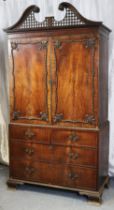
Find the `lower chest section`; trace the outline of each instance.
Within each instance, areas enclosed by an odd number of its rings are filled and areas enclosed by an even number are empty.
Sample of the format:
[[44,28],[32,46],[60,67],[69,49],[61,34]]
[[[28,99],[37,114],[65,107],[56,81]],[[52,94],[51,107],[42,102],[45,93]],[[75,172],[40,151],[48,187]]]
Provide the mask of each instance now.
[[79,188],[90,189],[95,190],[97,186],[97,177],[98,159],[97,155],[98,151],[98,136],[96,132],[79,131],[63,129],[42,128],[26,126],[14,126],[14,125],[10,127],[10,177],[16,179],[35,182],[71,188]]

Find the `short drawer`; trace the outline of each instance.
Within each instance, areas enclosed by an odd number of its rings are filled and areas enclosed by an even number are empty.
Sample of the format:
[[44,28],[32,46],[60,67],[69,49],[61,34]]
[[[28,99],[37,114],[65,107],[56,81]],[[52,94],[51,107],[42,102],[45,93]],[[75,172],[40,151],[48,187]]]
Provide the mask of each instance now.
[[47,128],[40,128],[36,127],[24,126],[14,125],[10,125],[9,131],[9,135],[11,139],[18,139],[22,140],[35,141],[41,143],[50,143],[51,134],[51,130]]
[[93,167],[97,167],[97,152],[95,149],[81,148],[75,148],[67,146],[66,147],[62,146],[50,145],[37,144],[33,143],[28,143],[15,140],[11,140],[10,143],[10,158],[13,159],[19,159],[23,158],[24,160],[28,160],[33,162],[36,161],[37,161],[56,162],[61,163],[73,164],[89,166]]
[[85,146],[97,148],[98,134],[97,132],[83,131],[76,131],[70,130],[72,131],[64,130],[53,129],[52,135],[51,139],[52,137],[52,142],[53,144],[66,145],[81,146]]
[[37,182],[46,184],[51,185],[56,185],[71,188],[75,188],[92,189],[96,189],[96,182],[97,178],[96,171],[95,169],[92,169],[80,167],[74,167],[57,164],[47,163],[34,162],[32,165],[28,163],[18,161],[12,161],[12,164],[10,170],[10,177],[13,178],[28,181]]

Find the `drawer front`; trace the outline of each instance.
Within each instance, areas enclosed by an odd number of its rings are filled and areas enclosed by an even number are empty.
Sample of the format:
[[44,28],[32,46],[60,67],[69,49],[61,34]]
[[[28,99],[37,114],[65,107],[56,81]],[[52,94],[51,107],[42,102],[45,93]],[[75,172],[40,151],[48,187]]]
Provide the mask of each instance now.
[[42,128],[32,127],[28,126],[10,125],[9,134],[10,138],[15,139],[25,140],[38,142],[39,143],[46,143],[46,144],[50,143],[51,131],[50,129],[46,128]]
[[87,146],[97,148],[98,133],[97,132],[83,131],[73,131],[72,129],[72,131],[53,129],[52,138],[52,142],[53,144],[68,145],[83,146]]
[[51,142],[52,144],[59,145],[65,145],[70,146],[68,145],[79,146],[85,146],[90,147],[97,148],[98,134],[97,132],[83,131],[66,130],[54,129],[44,127],[44,128],[35,127],[25,126],[14,125],[10,125],[10,130],[9,134],[11,139],[18,139],[23,140],[34,141],[40,143],[45,143],[47,144]]
[[26,163],[18,161],[19,162],[13,161],[10,169],[10,177],[22,180],[35,182],[46,183],[44,184],[63,186],[73,188],[97,189],[96,188],[96,170],[87,168],[77,167],[66,166],[61,164],[62,165],[57,164],[45,163],[34,162],[34,164],[32,165],[26,162]]
[[61,163],[76,164],[89,166],[96,167],[97,165],[97,150],[88,148],[75,148],[67,146],[66,147],[62,146],[48,145],[38,144],[32,143],[28,143],[15,140],[11,140],[10,143],[10,157],[13,159],[18,159],[22,158],[28,160],[33,161],[33,162],[38,160],[39,161],[56,162]]

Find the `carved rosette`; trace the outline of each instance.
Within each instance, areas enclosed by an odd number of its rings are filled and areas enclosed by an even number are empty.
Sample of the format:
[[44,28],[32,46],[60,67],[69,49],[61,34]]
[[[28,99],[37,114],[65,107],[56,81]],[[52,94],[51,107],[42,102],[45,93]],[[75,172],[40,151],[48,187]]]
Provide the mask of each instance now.
[[18,47],[18,43],[12,42],[11,41],[11,46],[12,50],[16,50]]
[[40,117],[42,121],[47,121],[48,120],[47,113],[41,112],[40,113]]
[[58,40],[54,42],[54,46],[57,48],[60,48],[62,44],[59,40]]
[[19,117],[21,113],[20,111],[14,111],[13,114],[13,120],[18,120]]
[[54,122],[61,122],[62,121],[64,117],[62,113],[58,114],[56,114],[54,118]]
[[92,39],[87,39],[89,40],[85,40],[84,43],[85,48],[93,48],[95,46],[96,42],[96,41]]
[[95,121],[95,117],[92,115],[86,115],[84,121],[85,123],[89,124],[93,124]]
[[43,50],[47,48],[48,41],[42,41],[38,43],[38,48],[41,50]]

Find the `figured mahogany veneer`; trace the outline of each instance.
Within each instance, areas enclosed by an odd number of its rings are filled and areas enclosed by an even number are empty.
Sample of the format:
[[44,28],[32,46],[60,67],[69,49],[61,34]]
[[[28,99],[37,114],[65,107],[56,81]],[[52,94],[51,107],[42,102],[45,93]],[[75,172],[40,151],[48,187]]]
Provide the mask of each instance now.
[[108,39],[110,30],[100,22],[96,22],[88,20],[81,15],[71,4],[63,2],[59,6],[59,11],[66,10],[65,17],[60,21],[55,20],[54,17],[46,17],[42,23],[36,20],[36,15],[40,10],[37,6],[33,5],[26,9],[19,21],[14,25],[4,30],[8,33],[9,47],[10,77],[10,118],[9,133],[10,165],[10,176],[8,182],[8,186],[12,185],[28,183],[73,190],[100,201],[105,186],[108,182],[109,131],[108,112]]
[[26,127],[27,126],[23,126],[11,125],[10,128],[10,134],[9,132],[10,138],[15,139],[20,139],[21,141],[25,140],[34,142],[32,141],[35,141],[37,143],[43,143],[50,144],[51,136],[51,130],[47,128],[40,128],[32,127],[32,128],[28,126]]
[[[40,182],[43,183],[70,187],[71,188],[78,188],[91,189],[95,190],[96,188],[96,171],[95,169],[91,169],[80,167],[73,167],[69,165],[68,166],[60,164],[45,163],[35,162],[31,165],[26,161],[17,161],[13,160],[15,161],[11,161],[12,165],[12,169],[10,173],[10,176],[14,178],[21,179],[28,181]],[[88,179],[88,177],[91,177],[92,175],[93,179]]]
[[30,141],[38,143],[44,143],[48,144],[52,143],[54,145],[64,145],[78,146],[86,146],[88,147],[97,148],[98,140],[98,132],[91,132],[83,131],[71,130],[59,129],[45,128],[41,128],[35,127],[14,125],[10,125],[10,134],[9,134],[11,139],[17,139]]
[[47,145],[31,143],[22,142],[17,140],[11,140],[10,145],[10,151],[11,159],[18,160],[21,158],[19,157],[23,157],[24,161],[26,159],[33,162],[36,161],[41,161],[54,162],[63,163],[83,165],[97,168],[97,150],[88,148],[79,148],[69,146],[63,147],[64,146]]
[[81,146],[85,146],[95,148],[97,148],[98,137],[98,133],[96,132],[90,132],[73,130],[70,131],[66,130],[61,130],[53,129],[52,136],[52,143],[56,145],[64,145]]

